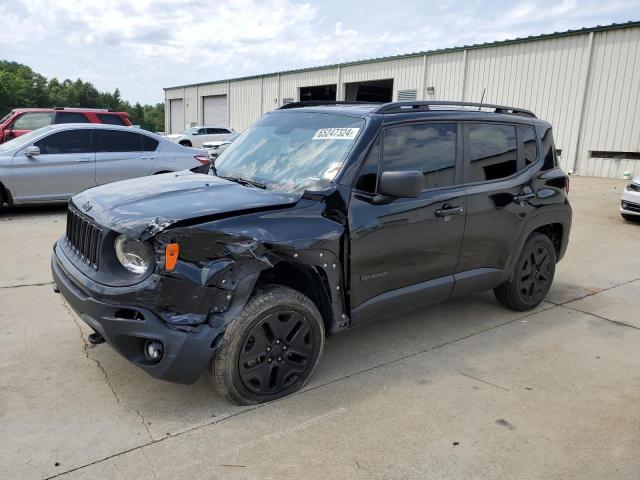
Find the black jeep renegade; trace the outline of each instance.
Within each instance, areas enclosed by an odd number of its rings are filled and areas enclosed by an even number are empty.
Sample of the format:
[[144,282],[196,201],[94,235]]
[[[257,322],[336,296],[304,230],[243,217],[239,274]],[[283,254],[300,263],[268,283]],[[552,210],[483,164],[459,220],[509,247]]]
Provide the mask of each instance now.
[[243,404],[265,402],[297,391],[311,375],[323,351],[325,336],[376,318],[395,315],[475,291],[493,289],[498,302],[518,311],[537,307],[550,289],[556,264],[566,251],[572,215],[567,197],[568,179],[558,166],[550,126],[527,110],[493,105],[445,102],[405,102],[384,104],[310,103],[300,102],[267,114],[233,143],[204,174],[187,171],[119,182],[87,190],[75,196],[69,204],[66,234],[53,246],[52,269],[56,287],[82,319],[96,332],[89,337],[94,344],[106,341],[126,358],[154,377],[182,383],[194,383],[206,368],[215,386],[229,400]]

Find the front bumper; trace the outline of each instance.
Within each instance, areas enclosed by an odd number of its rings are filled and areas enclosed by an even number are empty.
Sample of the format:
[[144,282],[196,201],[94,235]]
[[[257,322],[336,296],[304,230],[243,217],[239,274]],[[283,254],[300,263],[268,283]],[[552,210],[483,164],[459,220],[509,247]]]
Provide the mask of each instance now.
[[[53,279],[64,298],[82,320],[98,333],[119,353],[153,377],[178,383],[190,384],[197,380],[215,353],[214,345],[216,338],[223,332],[212,328],[206,323],[194,327],[188,332],[170,326],[151,310],[137,305],[121,305],[115,299],[107,301],[98,300],[97,285],[77,270],[56,244],[51,261]],[[146,360],[143,349],[145,342],[150,339],[162,342],[164,351],[161,361],[155,363]]]
[[640,192],[630,190],[627,188],[624,189],[621,200],[620,212],[629,215],[635,215],[640,216]]

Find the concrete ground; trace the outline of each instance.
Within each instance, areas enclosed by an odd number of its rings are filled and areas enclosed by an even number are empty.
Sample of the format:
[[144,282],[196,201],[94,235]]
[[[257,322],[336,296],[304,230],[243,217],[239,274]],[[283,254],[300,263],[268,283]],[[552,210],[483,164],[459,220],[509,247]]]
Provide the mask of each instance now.
[[567,257],[558,265],[555,285],[544,303],[534,312],[514,313],[498,305],[489,292],[451,301],[414,314],[371,324],[330,338],[320,368],[303,391],[280,401],[255,407],[236,407],[219,398],[204,376],[193,386],[180,386],[152,379],[117,355],[108,345],[91,347],[85,339],[89,331],[52,291],[48,262],[52,242],[64,232],[64,208],[16,210],[0,214],[0,243],[3,255],[0,276],[0,479],[35,478],[93,479],[97,478],[320,479],[340,478],[553,479],[640,479],[640,224],[625,223],[616,211],[624,181],[574,177],[571,184],[574,221]]

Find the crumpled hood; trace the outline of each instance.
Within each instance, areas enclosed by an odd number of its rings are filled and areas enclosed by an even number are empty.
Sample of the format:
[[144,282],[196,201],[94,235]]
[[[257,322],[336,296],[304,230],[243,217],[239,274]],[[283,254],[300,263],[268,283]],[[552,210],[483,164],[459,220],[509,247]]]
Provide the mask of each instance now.
[[248,187],[213,176],[185,171],[177,173],[170,173],[121,181],[89,189],[74,196],[71,201],[75,207],[101,225],[133,238],[146,239],[180,221],[249,210],[253,211],[295,204],[300,198],[301,194],[289,194]]

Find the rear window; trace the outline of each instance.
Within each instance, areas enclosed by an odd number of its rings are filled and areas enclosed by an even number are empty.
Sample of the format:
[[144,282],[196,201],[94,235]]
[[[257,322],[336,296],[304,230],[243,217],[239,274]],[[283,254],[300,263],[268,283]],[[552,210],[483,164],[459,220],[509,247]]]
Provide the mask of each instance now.
[[127,125],[121,116],[116,114],[97,114],[97,116],[102,123],[105,124],[124,126],[128,126]]
[[59,124],[70,123],[89,123],[89,121],[85,114],[78,112],[56,112],[56,118],[55,123]]

